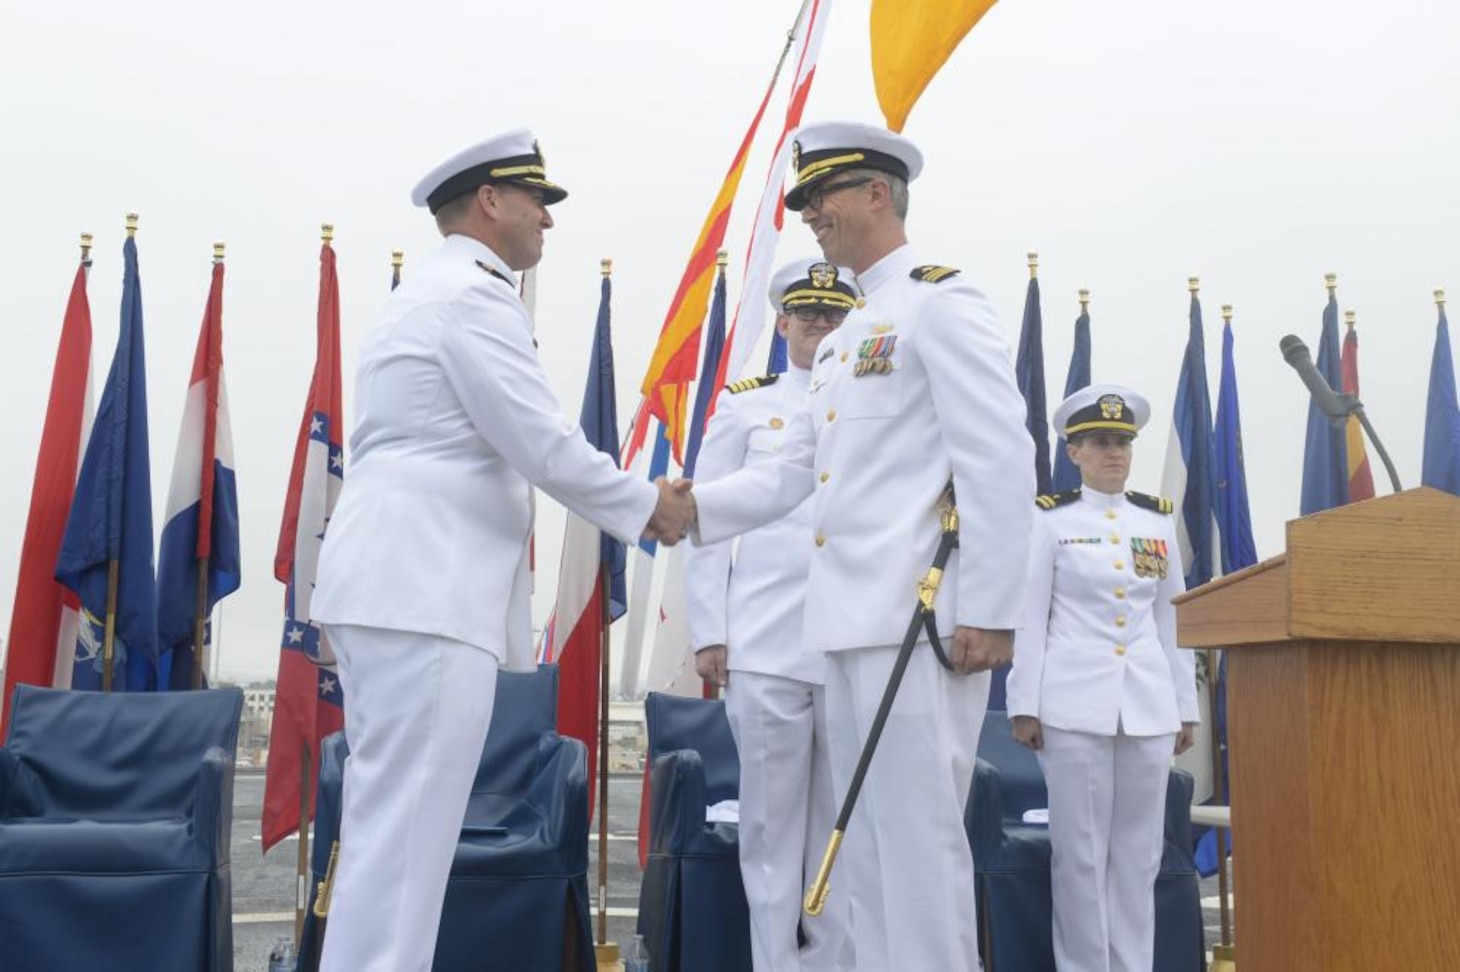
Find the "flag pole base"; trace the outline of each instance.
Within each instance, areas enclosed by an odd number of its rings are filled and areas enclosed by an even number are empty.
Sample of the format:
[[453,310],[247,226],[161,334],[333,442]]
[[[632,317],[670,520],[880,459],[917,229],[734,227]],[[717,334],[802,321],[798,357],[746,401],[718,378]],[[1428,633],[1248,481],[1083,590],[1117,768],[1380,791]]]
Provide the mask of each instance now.
[[1235,960],[1235,950],[1234,946],[1216,945],[1213,949],[1213,960],[1208,968],[1208,972],[1236,972],[1237,968]]
[[620,950],[617,943],[595,943],[594,950],[597,972],[623,972],[623,967],[620,958]]

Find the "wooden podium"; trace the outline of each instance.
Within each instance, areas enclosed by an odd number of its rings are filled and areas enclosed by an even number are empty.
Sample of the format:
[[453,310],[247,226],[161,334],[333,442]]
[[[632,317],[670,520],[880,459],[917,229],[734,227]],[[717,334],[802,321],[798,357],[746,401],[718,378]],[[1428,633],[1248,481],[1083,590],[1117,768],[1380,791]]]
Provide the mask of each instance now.
[[1288,522],[1286,553],[1178,597],[1178,643],[1185,648],[1227,647],[1229,745],[1238,966],[1242,972],[1434,972],[1460,968],[1460,497],[1424,487]]

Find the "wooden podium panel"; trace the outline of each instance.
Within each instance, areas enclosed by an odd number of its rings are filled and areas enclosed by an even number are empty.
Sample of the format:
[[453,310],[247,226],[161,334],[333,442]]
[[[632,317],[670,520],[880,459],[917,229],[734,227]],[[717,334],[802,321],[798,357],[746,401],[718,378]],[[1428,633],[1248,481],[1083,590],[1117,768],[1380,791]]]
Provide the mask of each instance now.
[[1422,489],[1346,507],[1289,523],[1287,553],[1178,598],[1178,640],[1184,647],[1228,647],[1228,711],[1238,963],[1243,972],[1425,972],[1460,968],[1460,498]]

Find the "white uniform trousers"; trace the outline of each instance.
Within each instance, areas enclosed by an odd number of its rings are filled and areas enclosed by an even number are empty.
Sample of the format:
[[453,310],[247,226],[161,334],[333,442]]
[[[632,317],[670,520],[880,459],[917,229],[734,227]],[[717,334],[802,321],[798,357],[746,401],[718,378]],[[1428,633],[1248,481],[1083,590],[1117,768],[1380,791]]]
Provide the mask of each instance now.
[[1155,927],[1154,886],[1163,851],[1166,792],[1175,734],[1144,737],[1095,735],[1043,726],[1044,748],[1038,753],[1048,788],[1052,852],[1053,940],[1058,972],[1153,972]]
[[[989,674],[956,675],[942,668],[927,643],[917,644],[869,768],[831,881],[852,894],[852,923],[858,972],[968,972],[982,968],[977,949],[975,887],[971,852],[963,820],[990,684]],[[839,799],[847,791],[898,652],[895,646],[828,652],[826,700],[834,779]]]
[[[801,907],[805,891],[813,881],[838,811],[832,783],[823,687],[779,676],[733,671],[725,694],[726,713],[740,754],[739,821],[739,851],[742,876],[750,914],[753,967],[756,972],[851,972],[848,933],[850,898],[848,888],[834,889],[821,916],[802,919]],[[798,923],[808,940],[804,949],[798,944]]]
[[325,627],[338,658],[350,754],[345,764],[340,853],[321,966],[322,972],[429,972],[432,966],[446,886],[494,705],[498,663],[492,654],[451,639],[416,633],[346,625]]

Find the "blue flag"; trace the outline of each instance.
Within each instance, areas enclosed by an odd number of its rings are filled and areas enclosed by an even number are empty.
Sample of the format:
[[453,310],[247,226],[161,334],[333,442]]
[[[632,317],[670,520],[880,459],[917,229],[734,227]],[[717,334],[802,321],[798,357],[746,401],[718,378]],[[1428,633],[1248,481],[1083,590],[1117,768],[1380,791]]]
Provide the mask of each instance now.
[[1220,561],[1223,574],[1231,573],[1256,563],[1257,557],[1252,529],[1249,500],[1245,476],[1237,379],[1234,360],[1234,338],[1229,321],[1223,329],[1223,349],[1218,404],[1215,425],[1216,517],[1220,534]]
[[1457,403],[1457,391],[1447,318],[1441,303],[1432,358],[1426,414],[1421,480],[1421,484],[1460,495],[1460,407]]
[[771,374],[780,374],[786,372],[788,365],[788,351],[786,339],[777,331],[773,331],[771,343],[768,355],[766,373]]
[[[1309,402],[1302,482],[1300,512],[1306,515],[1346,504],[1348,500],[1348,476],[1346,424],[1341,423],[1336,426],[1316,404]],[[1316,361],[1317,369],[1334,391],[1342,391],[1341,350],[1338,326],[1338,307],[1334,290],[1330,286],[1328,302],[1324,310],[1322,328]]]
[[[1224,327],[1221,373],[1215,429],[1216,515],[1220,537],[1220,558],[1223,573],[1230,573],[1256,563],[1257,557],[1252,530],[1243,456],[1238,389],[1234,358],[1234,339],[1229,321]],[[1226,659],[1223,653],[1216,675],[1216,703],[1211,718],[1222,760],[1223,780],[1227,778]],[[1216,832],[1210,829],[1198,839],[1195,853],[1198,870],[1204,875],[1214,874],[1218,867]]]
[[[1091,381],[1091,349],[1090,320],[1087,308],[1082,304],[1081,312],[1075,323],[1074,344],[1064,394],[1065,399],[1081,388],[1088,386]],[[1080,472],[1066,454],[1064,437],[1060,435],[1057,439],[1053,465],[1051,489],[1055,492],[1061,492],[1076,488],[1081,484]]]
[[1040,294],[1037,278],[1031,277],[1028,286],[1016,361],[1016,376],[1019,389],[1026,405],[1026,426],[1034,443],[1034,466],[1036,482],[1036,493],[1042,495],[1051,492],[1051,481],[1048,417],[1047,413]]
[[726,338],[726,308],[727,302],[725,272],[722,266],[716,282],[711,308],[703,360],[685,452],[684,473],[685,478],[693,478],[699,452],[703,439],[709,409],[717,391],[716,380]]
[[1179,374],[1173,414],[1173,451],[1168,453],[1163,489],[1177,505],[1180,517],[1176,527],[1185,568],[1185,580],[1189,589],[1211,581],[1215,571],[1216,557],[1214,529],[1215,473],[1211,410],[1204,350],[1204,333],[1199,300],[1194,292],[1191,298],[1188,342]]
[[157,629],[142,305],[135,240],[129,236],[124,245],[124,274],[119,339],[82,464],[56,568],[56,580],[76,593],[82,605],[70,686],[79,689],[97,689],[103,686],[103,642],[107,616],[109,567],[117,563],[117,581],[112,688],[142,691],[156,686]]
[[[605,274],[602,279],[600,302],[595,329],[593,347],[580,419],[580,424],[588,440],[596,449],[611,456],[616,466],[620,462],[613,352],[611,340],[611,279]],[[600,562],[609,571],[609,616],[612,621],[623,615],[627,608],[625,577],[627,553],[625,544],[604,532],[601,536]]]
[[[654,444],[647,475],[651,482],[667,474],[668,470],[671,444],[664,424],[659,422],[654,437]],[[657,540],[642,538],[637,545],[652,559],[657,553]]]

